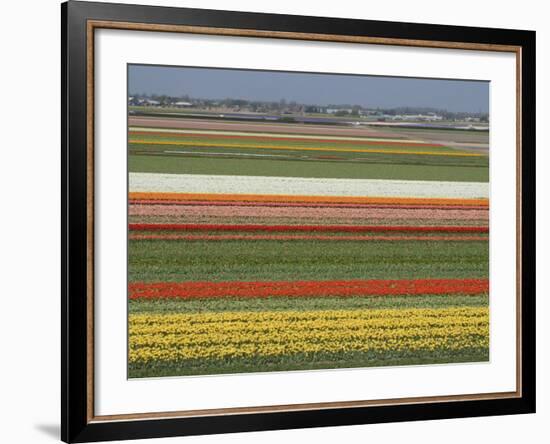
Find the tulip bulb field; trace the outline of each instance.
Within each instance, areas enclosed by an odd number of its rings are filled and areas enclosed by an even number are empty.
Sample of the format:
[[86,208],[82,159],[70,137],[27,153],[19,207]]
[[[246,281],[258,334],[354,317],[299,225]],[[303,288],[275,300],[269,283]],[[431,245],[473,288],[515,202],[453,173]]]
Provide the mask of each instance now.
[[128,373],[130,378],[389,366],[482,362],[489,360],[489,178],[488,131],[451,128],[405,128],[381,125],[353,125],[337,122],[307,123],[282,119],[246,120],[211,114],[195,115],[134,107],[128,117]]

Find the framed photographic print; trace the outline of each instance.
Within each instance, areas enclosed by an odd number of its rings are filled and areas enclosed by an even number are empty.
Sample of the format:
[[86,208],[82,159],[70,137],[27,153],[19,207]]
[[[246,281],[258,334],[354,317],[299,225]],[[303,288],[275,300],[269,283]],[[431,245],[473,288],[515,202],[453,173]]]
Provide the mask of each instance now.
[[62,5],[62,254],[62,440],[79,442],[525,413],[535,412],[535,32],[524,31],[68,1]]

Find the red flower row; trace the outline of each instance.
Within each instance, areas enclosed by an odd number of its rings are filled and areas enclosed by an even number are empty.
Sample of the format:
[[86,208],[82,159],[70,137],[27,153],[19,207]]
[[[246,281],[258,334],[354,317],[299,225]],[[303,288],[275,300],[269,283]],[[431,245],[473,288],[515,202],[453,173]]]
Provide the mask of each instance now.
[[265,235],[247,234],[223,234],[219,235],[213,234],[198,235],[188,234],[181,235],[177,234],[130,234],[129,240],[170,240],[193,241],[259,240],[282,241],[300,240],[321,241],[450,241],[454,242],[459,241],[488,241],[488,236],[476,235],[471,236],[465,235],[444,235],[440,236],[434,235],[429,236],[399,235],[390,236],[386,235],[313,235],[309,234],[303,235],[296,234],[286,235],[275,235],[269,234]]
[[361,280],[303,281],[217,282],[149,283],[129,283],[129,299],[180,298],[184,299],[229,297],[256,298],[276,296],[291,297],[327,297],[334,296],[339,297],[362,296],[395,295],[413,295],[426,294],[430,295],[447,294],[457,294],[474,295],[489,292],[489,279],[419,279],[415,280]]

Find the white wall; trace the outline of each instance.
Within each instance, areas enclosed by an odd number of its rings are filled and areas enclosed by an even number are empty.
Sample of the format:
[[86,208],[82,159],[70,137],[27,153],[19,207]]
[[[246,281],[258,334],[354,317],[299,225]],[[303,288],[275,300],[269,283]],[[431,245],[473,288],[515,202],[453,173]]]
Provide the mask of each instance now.
[[[1,134],[0,181],[1,198],[0,237],[1,280],[2,284],[0,320],[1,361],[0,368],[0,440],[7,443],[41,443],[57,441],[59,417],[59,331],[60,217],[59,178],[60,174],[59,101],[60,92],[59,47],[59,2],[55,0],[28,0],[24,2],[3,2],[2,7],[0,89],[3,103],[0,109]],[[550,264],[545,249],[550,247],[548,231],[549,201],[541,190],[550,188],[550,176],[545,167],[550,161],[548,148],[550,141],[546,130],[550,116],[546,100],[550,99],[548,82],[542,81],[549,78],[550,30],[543,2],[532,0],[517,2],[465,0],[452,4],[439,0],[368,2],[345,0],[327,2],[286,0],[263,2],[248,0],[149,1],[149,4],[341,17],[525,29],[535,29],[538,34],[537,67],[538,183],[538,328],[538,411],[537,415],[493,418],[484,418],[302,430],[160,440],[153,442],[220,443],[338,442],[431,443],[497,442],[504,444],[526,439],[533,443],[546,442],[550,417],[549,384],[543,375],[549,373],[548,323],[550,287],[544,278]],[[138,1],[118,1],[126,3],[143,3]]]

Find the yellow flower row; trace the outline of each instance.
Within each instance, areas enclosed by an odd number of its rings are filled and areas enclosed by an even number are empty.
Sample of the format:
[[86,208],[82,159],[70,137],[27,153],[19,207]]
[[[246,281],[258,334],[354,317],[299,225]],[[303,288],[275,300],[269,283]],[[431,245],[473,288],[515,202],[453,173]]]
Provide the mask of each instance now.
[[436,317],[391,317],[374,319],[342,318],[333,318],[320,316],[309,319],[282,318],[274,319],[261,319],[250,312],[251,318],[246,321],[242,320],[211,322],[190,322],[184,317],[178,322],[159,322],[140,324],[131,322],[129,331],[130,335],[143,336],[160,334],[165,335],[171,334],[176,335],[195,335],[220,333],[226,337],[225,333],[235,333],[244,332],[262,334],[268,334],[272,332],[276,332],[282,328],[290,328],[296,331],[329,331],[333,330],[360,331],[366,329],[374,329],[381,330],[399,328],[425,328],[450,327],[464,325],[485,325],[488,321],[488,316],[466,316],[460,315]]
[[488,347],[489,337],[488,307],[465,307],[461,308],[434,309],[310,311],[197,313],[193,314],[131,314],[129,334],[130,346],[129,362],[164,361],[174,361],[188,359],[216,359],[257,356],[270,356],[300,353],[339,352],[354,351],[431,350],[442,348],[456,350],[467,348]]
[[[338,329],[311,331],[302,330],[280,331],[273,330],[269,335],[265,335],[263,342],[275,343],[302,342],[331,342],[336,337],[340,341],[350,342],[355,341],[382,340],[386,341],[425,337],[434,338],[459,338],[465,335],[484,335],[486,331],[486,325],[466,326],[462,325],[451,328],[446,327],[440,328],[420,328],[416,326],[409,328],[396,328],[388,330],[379,329],[356,331],[348,331],[344,328]],[[212,334],[203,334],[194,336],[174,334],[167,334],[147,335],[133,338],[132,347],[152,347],[170,349],[176,347],[191,347],[201,345],[207,346],[223,344],[239,345],[258,342],[258,336],[253,332],[247,331],[229,336],[219,332]]]
[[150,325],[158,323],[165,325],[172,323],[176,324],[234,322],[239,321],[253,323],[268,321],[292,321],[326,319],[338,320],[343,319],[377,319],[400,318],[430,318],[441,319],[447,317],[464,316],[477,317],[483,313],[488,315],[488,309],[484,307],[459,307],[455,308],[389,309],[338,310],[294,311],[273,311],[257,312],[237,311],[193,313],[161,314],[137,314],[132,316],[132,325]]
[[427,151],[412,151],[401,149],[380,149],[358,148],[318,147],[282,146],[283,145],[256,144],[252,145],[240,144],[216,143],[206,142],[184,141],[148,140],[134,139],[129,142],[133,144],[150,145],[189,146],[196,147],[234,148],[241,149],[266,149],[284,151],[312,151],[335,152],[370,153],[395,154],[421,155],[442,156],[467,157],[481,157],[486,155],[477,153],[454,152],[443,152],[435,150]]

